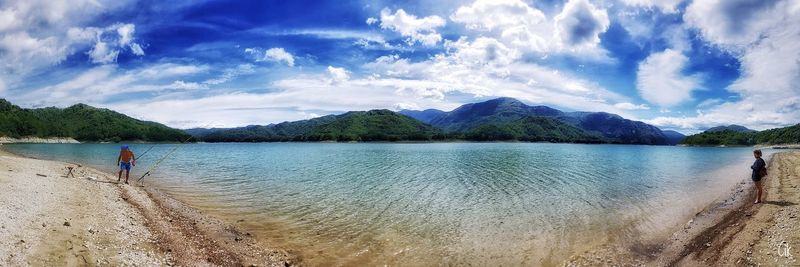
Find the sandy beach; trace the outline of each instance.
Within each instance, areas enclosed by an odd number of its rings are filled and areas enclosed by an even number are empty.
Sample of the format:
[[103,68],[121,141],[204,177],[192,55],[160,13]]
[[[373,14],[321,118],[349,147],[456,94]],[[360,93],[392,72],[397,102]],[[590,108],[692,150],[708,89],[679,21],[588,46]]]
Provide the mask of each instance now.
[[[270,246],[268,240],[260,240],[253,234],[202,213],[162,194],[156,188],[117,184],[115,176],[78,164],[27,158],[0,151],[0,202],[4,208],[0,212],[0,265],[124,265],[239,266],[243,265],[274,266],[302,265],[301,260],[287,252]],[[679,229],[670,239],[663,243],[603,248],[572,257],[563,265],[574,266],[618,265],[626,266],[797,266],[797,248],[800,244],[800,229],[797,225],[800,199],[800,151],[786,151],[774,155],[769,161],[769,176],[765,179],[766,203],[753,205],[752,184],[743,180],[729,197],[711,205]],[[74,168],[75,177],[65,177],[67,165]]]
[[[162,266],[169,265],[192,266],[291,266],[299,262],[284,251],[268,248],[262,243],[257,244],[255,239],[251,234],[200,213],[176,201],[162,195],[155,189],[115,183],[117,177],[77,164],[26,158],[0,151],[0,208],[0,266],[87,266],[100,265],[123,266]],[[74,168],[75,177],[66,177],[68,165]]]

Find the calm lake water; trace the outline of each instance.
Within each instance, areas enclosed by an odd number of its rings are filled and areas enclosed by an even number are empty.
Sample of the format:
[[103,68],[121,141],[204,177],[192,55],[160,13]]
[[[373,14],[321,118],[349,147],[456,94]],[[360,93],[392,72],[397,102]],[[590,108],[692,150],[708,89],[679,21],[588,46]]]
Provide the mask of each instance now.
[[[264,144],[183,144],[146,181],[190,205],[244,227],[269,244],[295,252],[311,265],[414,265],[471,264],[548,265],[559,264],[570,255],[601,244],[647,241],[665,237],[713,201],[726,197],[737,183],[749,176],[750,148],[699,148],[654,146],[515,143],[340,144],[336,143],[268,143]],[[39,158],[81,162],[103,170],[114,171],[118,144],[17,144],[2,146],[9,151]],[[174,145],[159,144],[141,158],[132,174],[137,177]],[[153,145],[133,144],[132,149],[139,155]]]

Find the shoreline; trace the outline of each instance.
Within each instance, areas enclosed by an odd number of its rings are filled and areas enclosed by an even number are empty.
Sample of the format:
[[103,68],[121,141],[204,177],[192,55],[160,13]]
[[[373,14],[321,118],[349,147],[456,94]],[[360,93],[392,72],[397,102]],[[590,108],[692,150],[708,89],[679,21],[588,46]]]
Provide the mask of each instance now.
[[[6,206],[0,213],[0,256],[0,265],[115,265],[250,266],[295,266],[300,264],[299,259],[282,250],[271,248],[257,241],[254,235],[203,213],[168,196],[153,187],[118,184],[110,174],[88,167],[72,163],[36,159],[13,154],[0,149],[0,201]],[[68,166],[73,167],[74,177],[66,177]]]
[[[79,164],[35,159],[6,152],[0,147],[0,174],[9,169],[7,177],[0,175],[0,190],[17,190],[21,179],[32,180],[86,191],[81,203],[50,202],[51,207],[62,212],[35,211],[39,207],[16,203],[11,205],[8,212],[22,212],[24,216],[62,222],[43,222],[42,231],[38,229],[39,220],[14,221],[17,217],[11,214],[0,214],[14,217],[7,221],[5,216],[0,217],[0,253],[13,255],[0,260],[11,265],[60,264],[169,265],[243,265],[252,264],[271,266],[302,265],[299,254],[293,255],[283,250],[270,248],[267,240],[259,240],[255,235],[203,213],[169,196],[152,186],[144,187],[115,184],[112,175]],[[766,204],[752,205],[752,183],[747,179],[737,183],[731,194],[709,204],[663,243],[612,244],[574,255],[565,261],[565,266],[618,265],[678,266],[782,264],[797,265],[796,256],[778,257],[781,248],[798,255],[789,247],[800,245],[800,229],[791,222],[797,220],[799,198],[797,177],[800,172],[800,151],[786,151],[773,154],[768,163],[770,175],[765,180]],[[66,229],[73,229],[82,224],[76,217],[88,221],[89,228],[78,232],[61,233],[61,229],[50,229],[48,225],[72,222]],[[93,240],[102,239],[132,240],[135,250]],[[32,187],[10,195],[12,201],[26,194],[38,194],[40,188],[47,194],[47,188]],[[64,166],[75,166],[78,178],[63,178]],[[122,234],[103,229],[106,218],[116,218],[113,229],[122,231]],[[59,194],[58,189],[50,188],[50,195]],[[9,229],[22,230],[22,235],[13,233]],[[136,257],[119,257],[114,255],[136,255]],[[88,210],[75,205],[95,207]],[[69,246],[68,251],[62,248],[66,242]],[[75,252],[76,245],[84,248]],[[23,208],[34,209],[33,214]],[[27,169],[20,174],[16,169]],[[101,196],[101,201],[97,201],[94,196]]]
[[655,243],[609,244],[572,256],[563,266],[591,266],[604,265],[627,266],[753,266],[768,265],[791,266],[798,265],[796,249],[792,250],[792,246],[800,246],[800,227],[796,223],[799,213],[800,193],[800,182],[796,178],[800,173],[800,151],[775,152],[768,160],[768,175],[764,181],[764,200],[762,204],[754,204],[755,193],[753,183],[747,177],[733,188],[732,193],[707,205],[704,209],[696,213],[686,224],[677,226],[677,230],[668,239]]

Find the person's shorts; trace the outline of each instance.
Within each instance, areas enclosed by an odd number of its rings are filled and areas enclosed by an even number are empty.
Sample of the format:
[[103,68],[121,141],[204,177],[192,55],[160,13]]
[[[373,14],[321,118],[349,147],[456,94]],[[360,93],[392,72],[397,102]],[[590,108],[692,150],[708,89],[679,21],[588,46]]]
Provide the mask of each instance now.
[[755,182],[760,182],[763,177],[759,177],[755,176],[757,177],[751,177],[752,181]]
[[130,171],[131,167],[131,163],[127,162],[120,162],[120,170]]

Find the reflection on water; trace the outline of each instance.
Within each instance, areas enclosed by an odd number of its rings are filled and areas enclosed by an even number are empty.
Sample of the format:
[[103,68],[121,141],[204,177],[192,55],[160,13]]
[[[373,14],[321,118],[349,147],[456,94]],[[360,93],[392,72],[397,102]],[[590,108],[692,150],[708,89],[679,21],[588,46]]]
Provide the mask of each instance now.
[[[728,193],[733,185],[748,175],[751,157],[748,148],[703,148],[602,145],[503,143],[363,144],[276,143],[272,144],[185,144],[174,156],[166,160],[148,180],[182,201],[218,216],[237,222],[274,246],[296,251],[310,265],[397,264],[407,265],[432,264],[558,264],[568,255],[598,244],[661,237],[712,201]],[[116,144],[9,145],[5,147],[14,152],[40,157],[83,162],[109,171],[115,170]],[[140,161],[133,174],[140,174],[173,145],[158,145]],[[150,145],[133,145],[134,150],[145,151]]]

